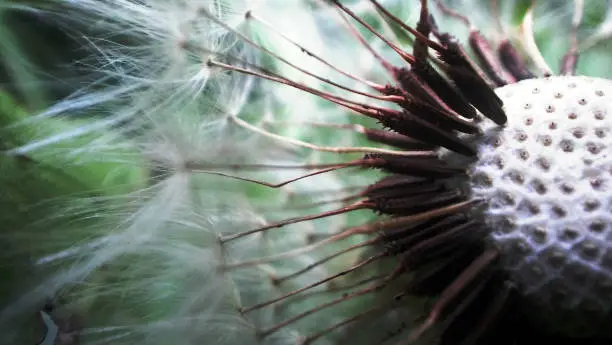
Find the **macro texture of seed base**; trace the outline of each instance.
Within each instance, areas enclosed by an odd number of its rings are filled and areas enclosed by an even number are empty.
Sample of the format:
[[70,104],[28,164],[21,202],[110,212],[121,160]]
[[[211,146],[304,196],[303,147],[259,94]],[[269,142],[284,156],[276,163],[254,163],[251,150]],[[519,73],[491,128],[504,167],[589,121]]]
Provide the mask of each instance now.
[[518,290],[533,307],[527,310],[539,311],[534,319],[560,332],[584,336],[601,333],[611,328],[609,322],[612,303],[612,81],[585,77],[551,77],[527,80],[497,89],[497,93],[503,99],[509,120],[506,128],[498,128],[487,122],[483,124],[486,138],[479,144],[479,157],[471,172],[471,185],[475,197],[482,197],[488,201],[485,219],[491,230],[491,239],[501,251],[505,266]]

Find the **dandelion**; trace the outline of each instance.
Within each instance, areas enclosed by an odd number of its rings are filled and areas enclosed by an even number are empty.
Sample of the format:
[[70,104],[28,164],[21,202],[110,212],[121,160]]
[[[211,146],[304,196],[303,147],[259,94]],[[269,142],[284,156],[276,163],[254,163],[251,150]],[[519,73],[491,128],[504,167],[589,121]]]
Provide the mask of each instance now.
[[535,35],[539,9],[533,2],[520,16],[520,28],[510,25],[515,18],[504,18],[513,4],[489,1],[489,10],[466,16],[477,2],[402,1],[406,11],[381,1],[169,1],[63,1],[56,12],[44,10],[82,33],[95,58],[81,61],[81,66],[94,66],[97,80],[18,127],[55,119],[70,121],[84,115],[101,117],[11,148],[7,154],[44,160],[67,159],[67,164],[88,166],[94,162],[111,162],[142,177],[112,194],[97,190],[63,200],[57,211],[30,226],[5,236],[35,276],[20,279],[9,303],[0,310],[0,326],[10,343],[113,344],[314,344],[337,343],[374,344],[523,344],[544,341],[607,343],[611,338],[612,276],[609,254],[609,156],[612,83],[606,79],[579,75],[581,63],[605,36],[602,30],[591,32],[581,47],[584,2],[578,1],[554,23],[565,32],[547,45],[563,44],[565,53],[546,57]]

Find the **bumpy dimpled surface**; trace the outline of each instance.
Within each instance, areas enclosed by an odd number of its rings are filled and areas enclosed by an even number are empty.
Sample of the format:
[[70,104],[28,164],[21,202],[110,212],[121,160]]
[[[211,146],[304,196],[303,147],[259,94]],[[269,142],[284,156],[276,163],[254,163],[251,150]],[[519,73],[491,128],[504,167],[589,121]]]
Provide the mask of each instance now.
[[479,159],[472,171],[471,182],[474,195],[487,198],[486,220],[491,229],[491,239],[501,250],[504,263],[518,289],[542,323],[560,332],[582,335],[602,332],[612,309],[612,81],[583,77],[550,77],[552,78],[528,80],[496,90],[504,102],[509,120],[506,128],[500,129],[487,122],[483,124],[485,139],[479,145]]

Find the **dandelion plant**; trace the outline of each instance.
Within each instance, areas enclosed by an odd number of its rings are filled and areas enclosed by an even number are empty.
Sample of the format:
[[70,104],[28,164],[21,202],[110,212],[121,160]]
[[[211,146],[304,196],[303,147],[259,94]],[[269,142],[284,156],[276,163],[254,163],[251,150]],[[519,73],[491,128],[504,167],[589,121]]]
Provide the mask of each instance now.
[[[8,191],[7,210],[20,210],[2,233],[6,271],[0,315],[0,333],[9,344],[441,344],[531,344],[539,342],[606,344],[612,340],[612,254],[610,204],[612,84],[607,60],[610,18],[607,1],[295,0],[59,0],[6,4],[8,10],[29,13],[59,28],[79,46],[64,65],[69,94],[25,115],[6,112],[3,131],[14,136],[2,145],[10,173],[3,183],[24,183]],[[28,194],[28,187],[50,189],[26,198],[29,206],[18,208],[12,195]],[[32,168],[29,179],[18,175],[24,161]],[[58,177],[42,179],[51,169],[64,176],[65,188]]]

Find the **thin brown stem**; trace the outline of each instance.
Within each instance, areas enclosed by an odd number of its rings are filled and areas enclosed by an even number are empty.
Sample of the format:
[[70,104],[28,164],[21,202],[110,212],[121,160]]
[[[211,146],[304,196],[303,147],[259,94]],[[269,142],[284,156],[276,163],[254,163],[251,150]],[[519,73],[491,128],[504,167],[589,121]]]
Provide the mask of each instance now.
[[341,10],[347,14],[375,35],[398,54],[401,57],[407,62],[411,64],[415,62],[414,57],[404,51],[395,44],[391,42],[381,34],[375,30],[372,26],[367,23],[352,11],[343,5],[337,0],[331,0],[331,2]]
[[[232,71],[234,71],[272,81],[292,87],[312,94],[367,116],[374,118],[380,117],[380,112],[387,112],[392,110],[367,104],[363,104],[353,101],[318,90],[277,75],[262,68],[258,71],[251,70],[229,64],[224,63],[209,59],[207,63],[209,67],[217,67]],[[387,97],[389,101],[398,102],[404,98],[396,96],[380,96],[383,97]]]
[[372,256],[354,265],[349,268],[323,279],[316,282],[295,290],[283,295],[273,299],[245,308],[241,308],[241,313],[247,313],[254,310],[259,309],[279,302],[296,295],[316,287],[343,276],[363,267],[380,259],[387,255],[386,251]]
[[323,294],[327,294],[336,292],[345,291],[379,280],[385,277],[385,274],[381,274],[372,276],[358,281],[354,283],[346,285],[332,285],[330,281],[330,287],[324,290],[319,290],[306,292],[296,296],[293,299],[293,301],[302,300],[314,296]]
[[501,61],[496,57],[492,48],[488,40],[482,34],[470,21],[467,17],[452,9],[443,4],[441,0],[435,0],[437,6],[441,11],[445,15],[458,20],[470,29],[468,42],[474,52],[481,63],[488,77],[494,82],[496,87],[500,87],[509,83],[507,73],[503,70]]
[[342,167],[336,167],[328,168],[317,171],[294,178],[277,183],[271,183],[264,181],[253,179],[241,177],[225,173],[217,172],[216,171],[198,170],[193,169],[192,171],[195,172],[209,175],[213,175],[225,177],[231,179],[248,182],[260,185],[271,188],[280,188],[284,186],[306,178],[326,173],[347,167],[349,166]]
[[[206,12],[203,12],[207,17],[222,27],[238,36],[246,43],[257,49],[262,51],[285,64],[303,73],[316,79],[339,88],[353,93],[372,98],[386,101],[385,96],[380,96],[360,91],[354,89],[335,82],[329,79],[322,77],[296,65],[279,55],[252,40],[245,35],[232,28],[214,16]],[[251,13],[247,11],[246,18],[248,19]]]
[[369,163],[372,159],[360,159],[349,162],[321,164],[312,164],[290,165],[262,164],[220,164],[204,163],[192,161],[186,162],[184,169],[195,172],[213,169],[222,170],[245,171],[270,170],[270,169],[287,170],[312,170],[332,168],[337,168],[363,165]]
[[306,216],[293,218],[270,224],[265,226],[235,234],[222,237],[221,242],[226,242],[230,241],[267,230],[275,228],[280,228],[291,224],[323,218],[345,213],[369,207],[369,204],[363,201],[359,201],[351,205],[334,210]]
[[472,344],[482,337],[491,326],[493,324],[497,321],[510,296],[511,291],[512,289],[511,285],[508,283],[503,286],[501,293],[486,310],[479,323],[466,339],[462,341],[459,345],[467,345]]
[[[376,7],[388,17],[399,25],[405,30],[409,32],[414,35],[417,41],[420,41],[437,51],[441,51],[446,49],[444,46],[437,42],[431,40],[424,34],[420,32],[416,29],[409,26],[396,16],[394,15],[376,0],[370,0]],[[421,1],[421,16],[420,20],[428,20],[427,0],[423,0],[425,1]]]
[[314,334],[308,336],[301,340],[300,345],[306,345],[310,344],[316,340],[329,333],[335,330],[357,321],[363,318],[376,313],[389,309],[389,307],[395,300],[395,299],[387,302],[379,306],[371,308],[363,312],[357,314],[344,320],[330,326]]
[[422,221],[450,214],[458,213],[467,210],[482,201],[475,199],[461,202],[433,210],[407,216],[393,218],[359,226],[352,228],[352,231],[361,232],[372,231],[372,229],[376,229],[378,231],[382,231],[416,223]]
[[414,152],[406,151],[401,151],[372,147],[338,147],[320,146],[307,142],[292,138],[285,137],[268,131],[253,125],[235,116],[230,116],[229,119],[238,125],[244,128],[269,138],[292,145],[309,149],[316,151],[338,153],[342,154],[347,153],[381,153],[404,156],[412,156]]
[[[343,197],[317,201],[308,203],[297,204],[290,204],[290,209],[294,210],[298,210],[309,209],[328,205],[330,204],[345,203],[362,197],[361,193],[355,194]],[[287,209],[287,207],[282,207],[283,211]],[[361,186],[360,189],[364,189]]]
[[275,278],[274,281],[275,284],[281,284],[286,281],[297,277],[335,258],[352,251],[361,248],[366,247],[381,241],[382,237],[378,235],[377,237],[359,244],[353,245],[329,255],[318,260],[295,272],[285,276],[279,278]]
[[480,281],[471,291],[469,291],[468,295],[464,297],[448,316],[447,315],[443,324],[440,328],[440,332],[444,332],[452,323],[458,317],[469,307],[485,288],[491,277],[489,276]]
[[579,57],[578,46],[579,45],[578,38],[578,30],[582,20],[584,9],[584,0],[574,0],[574,14],[572,20],[572,26],[570,36],[570,46],[567,52],[564,56],[562,60],[560,73],[563,75],[575,75],[576,73],[577,65]]
[[403,344],[410,344],[418,339],[438,321],[444,309],[474,280],[480,275],[485,268],[498,258],[499,252],[493,249],[485,252],[471,263],[441,294],[439,298],[432,308],[427,318],[418,328],[414,330]]
[[466,26],[471,29],[472,25],[469,19],[465,16],[456,11],[455,11],[442,3],[442,0],[435,0],[436,5],[440,10],[442,13],[448,16],[456,19],[460,21]]
[[390,131],[381,129],[367,128],[361,125],[355,124],[337,124],[331,123],[309,122],[277,121],[267,121],[266,124],[277,125],[306,125],[316,127],[324,127],[350,130],[360,134],[367,139],[371,141],[408,150],[408,152],[418,149],[426,149],[434,146],[404,135]]
[[337,242],[350,237],[358,235],[370,235],[378,231],[376,227],[353,227],[343,230],[320,241],[306,246],[282,253],[275,255],[239,262],[223,265],[218,269],[226,271],[228,270],[245,267],[261,265],[265,263],[281,260],[291,257],[297,256],[324,246],[331,243]]
[[372,55],[381,65],[385,70],[391,73],[396,69],[392,64],[381,56],[368,42],[365,38],[356,28],[349,20],[341,9],[337,7],[335,7],[336,10],[345,27],[354,38],[358,40],[361,45],[369,51]]
[[364,79],[356,76],[344,71],[328,62],[324,59],[310,50],[306,48],[290,38],[282,32],[273,27],[270,23],[252,13],[252,10],[246,13],[246,18],[257,22],[267,28],[287,41],[293,45],[298,48],[307,55],[320,62],[331,69],[351,79],[359,82],[364,84],[377,91],[382,92],[385,90],[385,86]]
[[333,306],[353,299],[368,294],[378,291],[388,284],[386,282],[382,282],[371,287],[360,290],[355,292],[344,294],[340,297],[328,302],[322,304],[310,309],[303,312],[275,325],[265,330],[259,332],[260,336],[264,337],[274,333],[285,327],[306,317]]

